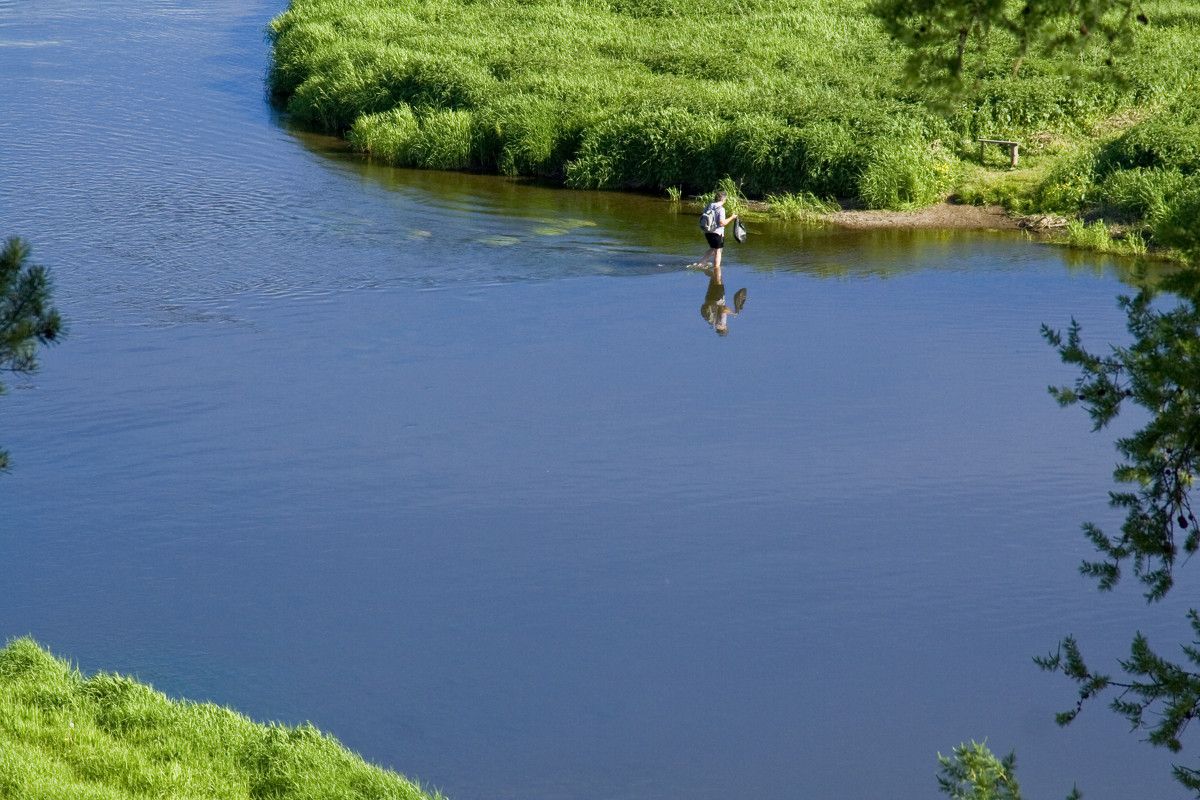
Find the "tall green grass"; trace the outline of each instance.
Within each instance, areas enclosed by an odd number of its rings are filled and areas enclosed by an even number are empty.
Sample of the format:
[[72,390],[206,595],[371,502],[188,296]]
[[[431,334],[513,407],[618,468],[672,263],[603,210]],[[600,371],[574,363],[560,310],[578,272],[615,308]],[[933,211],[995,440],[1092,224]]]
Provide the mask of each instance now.
[[1131,256],[1140,256],[1145,254],[1147,250],[1146,242],[1140,234],[1135,232],[1117,237],[1102,220],[1089,224],[1077,219],[1068,220],[1065,243],[1075,248],[1100,252]]
[[[1181,234],[1192,229],[1200,233],[1200,222],[1191,221],[1192,198],[1200,191],[1200,96],[1176,102],[1152,114],[1118,134],[1085,147],[1055,164],[1031,193],[1035,210],[1071,214],[1091,211],[1127,225],[1140,243],[1145,238],[1159,248],[1178,248],[1192,240]],[[1071,242],[1091,249],[1126,252],[1131,237],[1100,247],[1096,227],[1070,229],[1068,238]]]
[[370,765],[309,724],[297,727],[257,724],[231,710],[214,705],[174,701],[145,685],[118,675],[99,673],[86,679],[66,661],[56,658],[29,639],[17,639],[0,652],[0,797],[28,800],[109,800],[209,798],[216,800],[264,800],[268,798],[408,800],[439,798],[396,774]]
[[771,210],[773,216],[786,220],[815,221],[820,219],[822,215],[840,210],[840,205],[832,199],[822,199],[809,192],[792,193],[768,194],[765,199]]
[[[930,204],[950,193],[977,159],[979,137],[1022,140],[1022,163],[1047,173],[1064,152],[1037,145],[1049,132],[1077,143],[1091,142],[1104,119],[1132,108],[1161,111],[1171,133],[1192,123],[1177,117],[1200,89],[1200,18],[1186,0],[1145,0],[1150,26],[1138,26],[1139,48],[1125,64],[1124,81],[1071,79],[1101,67],[1102,53],[1090,53],[1078,64],[1029,54],[1015,79],[1009,73],[1015,45],[996,30],[990,38],[986,73],[974,89],[946,114],[931,112],[926,97],[901,84],[903,52],[886,38],[860,0],[742,0],[720,4],[688,0],[294,0],[267,31],[274,50],[269,87],[295,118],[319,129],[348,136],[354,146],[380,159],[407,166],[475,169],[543,177],[575,187],[706,192],[728,176],[751,198],[789,194],[835,197],[869,207],[905,208]],[[1089,164],[1075,182],[1062,169],[1026,205],[1079,205],[1103,178],[1096,165],[1149,169],[1156,158],[1131,140],[1129,153]]]

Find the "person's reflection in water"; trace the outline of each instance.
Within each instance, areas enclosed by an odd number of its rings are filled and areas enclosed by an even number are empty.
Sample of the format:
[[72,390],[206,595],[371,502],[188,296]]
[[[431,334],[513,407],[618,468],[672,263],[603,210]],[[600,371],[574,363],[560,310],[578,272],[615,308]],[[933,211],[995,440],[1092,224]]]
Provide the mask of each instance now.
[[728,334],[728,316],[732,313],[735,317],[739,314],[745,304],[746,296],[746,288],[739,289],[734,296],[734,303],[732,311],[726,304],[725,297],[725,289],[722,279],[722,273],[719,267],[703,270],[709,277],[709,283],[701,310],[702,315],[718,335],[724,336]]

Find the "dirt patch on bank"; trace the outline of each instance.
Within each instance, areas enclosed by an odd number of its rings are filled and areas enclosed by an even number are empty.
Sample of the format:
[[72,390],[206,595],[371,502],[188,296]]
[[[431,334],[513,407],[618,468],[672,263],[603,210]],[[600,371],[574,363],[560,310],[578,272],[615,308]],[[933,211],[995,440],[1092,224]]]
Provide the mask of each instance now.
[[927,208],[911,212],[872,210],[844,210],[822,215],[821,219],[836,226],[853,229],[898,228],[979,229],[1016,229],[1021,227],[1020,218],[1011,216],[1000,206],[978,206],[943,202]]

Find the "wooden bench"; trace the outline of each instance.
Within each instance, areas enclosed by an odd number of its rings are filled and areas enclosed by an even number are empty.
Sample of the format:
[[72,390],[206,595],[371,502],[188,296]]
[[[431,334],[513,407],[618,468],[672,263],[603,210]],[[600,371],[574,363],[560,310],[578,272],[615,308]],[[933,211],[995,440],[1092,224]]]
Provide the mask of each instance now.
[[987,139],[978,139],[980,146],[980,162],[983,163],[984,155],[984,148],[985,144],[995,144],[1008,147],[1010,152],[1011,163],[1011,167],[1015,168],[1018,163],[1018,153],[1019,143],[1014,141]]

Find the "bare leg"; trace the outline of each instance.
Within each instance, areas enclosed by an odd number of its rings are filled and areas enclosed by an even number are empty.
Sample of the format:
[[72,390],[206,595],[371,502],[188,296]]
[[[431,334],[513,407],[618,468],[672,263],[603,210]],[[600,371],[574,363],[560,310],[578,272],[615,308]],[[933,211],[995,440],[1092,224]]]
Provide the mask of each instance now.
[[718,252],[717,250],[710,248],[698,263],[702,265],[708,261],[712,260]]

